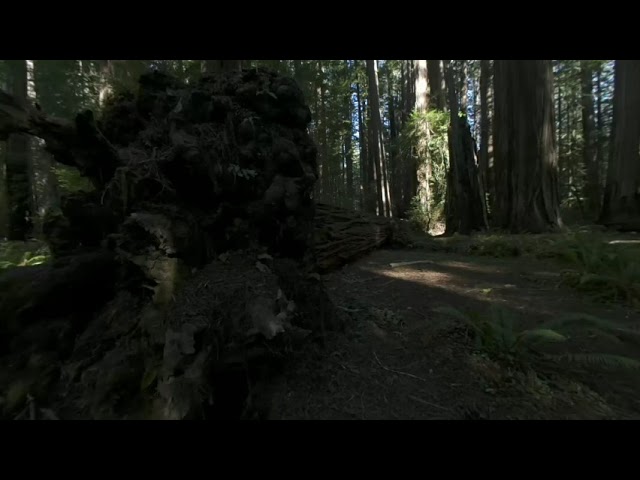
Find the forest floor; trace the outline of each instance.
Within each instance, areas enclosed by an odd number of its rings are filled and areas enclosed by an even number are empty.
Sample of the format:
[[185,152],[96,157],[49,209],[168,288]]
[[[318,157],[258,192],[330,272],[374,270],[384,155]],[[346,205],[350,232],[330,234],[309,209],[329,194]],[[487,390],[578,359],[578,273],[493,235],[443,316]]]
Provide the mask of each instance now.
[[[285,374],[275,389],[271,419],[609,419],[640,418],[640,377],[637,370],[620,368],[602,368],[611,355],[638,360],[640,351],[635,332],[640,335],[640,315],[637,309],[623,303],[603,304],[561,282],[563,267],[558,262],[522,256],[499,258],[414,249],[410,250],[380,250],[324,278],[327,288],[347,320],[346,334],[330,334],[324,347],[315,348]],[[568,341],[554,346],[557,354],[595,354],[594,366],[568,362],[509,363],[478,349],[462,321],[453,319],[438,309],[451,307],[470,315],[487,315],[493,305],[510,312],[515,320],[514,332],[535,328],[564,316],[586,314],[604,320],[616,330],[628,332],[624,338],[578,326],[567,335]],[[422,262],[399,266],[390,264],[402,262]]]
[[[637,234],[588,233],[583,238],[572,235],[452,237],[415,242],[413,249],[382,249],[323,277],[323,282],[345,322],[345,332],[328,332],[323,345],[313,344],[304,349],[263,396],[257,392],[256,399],[271,397],[270,419],[640,419],[640,403],[640,246]],[[562,331],[566,341],[545,346],[544,353],[557,355],[551,361],[524,355],[525,349],[504,350],[514,344],[497,336],[514,337],[525,330],[537,329],[571,316],[602,320],[603,328],[567,323]],[[40,264],[48,259],[46,248],[37,241],[23,244],[0,242],[0,269]],[[495,323],[496,308],[510,313],[514,326],[495,328],[492,339],[498,348],[477,344],[468,323],[472,319]],[[445,311],[454,308],[458,318]]]

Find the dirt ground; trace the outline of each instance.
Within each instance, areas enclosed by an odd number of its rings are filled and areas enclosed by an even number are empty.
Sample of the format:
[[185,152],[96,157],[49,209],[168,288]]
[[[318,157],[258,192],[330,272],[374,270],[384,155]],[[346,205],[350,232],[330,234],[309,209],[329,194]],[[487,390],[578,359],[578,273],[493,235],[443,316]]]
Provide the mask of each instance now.
[[[346,321],[346,333],[332,334],[324,345],[309,349],[274,388],[270,419],[609,419],[640,418],[640,380],[637,372],[601,371],[562,365],[525,371],[500,365],[476,351],[463,325],[433,310],[447,305],[463,311],[484,312],[494,303],[516,312],[519,322],[518,328],[529,328],[562,315],[582,312],[615,322],[622,327],[636,329],[640,315],[628,307],[598,304],[581,294],[560,285],[560,267],[551,263],[520,258],[501,259],[411,250],[379,250],[323,279]],[[640,346],[600,337],[583,330],[571,337],[572,352],[598,352],[640,358]],[[401,266],[390,265],[402,262],[422,262]]]

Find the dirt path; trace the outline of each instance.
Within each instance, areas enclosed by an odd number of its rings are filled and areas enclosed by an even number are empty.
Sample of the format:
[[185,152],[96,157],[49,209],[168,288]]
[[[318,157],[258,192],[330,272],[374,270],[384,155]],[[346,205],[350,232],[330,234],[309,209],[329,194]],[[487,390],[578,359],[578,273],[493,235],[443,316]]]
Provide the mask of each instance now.
[[[475,352],[464,327],[433,309],[446,306],[469,312],[485,312],[493,304],[515,311],[519,320],[518,329],[531,327],[564,314],[583,312],[613,321],[628,329],[640,324],[640,315],[627,308],[597,304],[577,293],[559,285],[560,269],[552,264],[518,258],[499,259],[417,251],[381,250],[323,279],[347,322],[346,334],[333,334],[324,348],[311,349],[294,369],[288,372],[276,388],[271,419],[369,419],[640,418],[639,385],[637,373],[612,372],[598,373],[576,369],[537,373],[506,368]],[[594,351],[640,358],[639,346],[623,344],[617,339],[594,338],[586,332],[571,338],[577,351]],[[419,262],[405,265],[390,264]]]

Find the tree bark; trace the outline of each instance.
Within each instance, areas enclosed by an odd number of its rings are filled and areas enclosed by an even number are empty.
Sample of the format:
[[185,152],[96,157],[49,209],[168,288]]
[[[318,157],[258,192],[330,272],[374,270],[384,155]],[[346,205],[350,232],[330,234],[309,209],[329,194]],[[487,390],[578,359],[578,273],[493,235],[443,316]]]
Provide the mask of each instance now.
[[601,80],[602,72],[602,65],[600,65],[597,71],[596,80],[596,91],[597,97],[596,110],[597,132],[596,136],[597,138],[597,159],[599,178],[600,179],[598,187],[601,192],[603,188],[604,180],[606,180],[606,176],[603,171],[607,164],[604,149],[606,137],[605,134],[605,129],[602,104],[603,99],[602,84]]
[[480,182],[485,195],[489,197],[487,204],[491,206],[491,198],[492,198],[489,174],[489,145],[491,128],[490,124],[489,109],[488,92],[490,81],[490,60],[481,60],[480,67],[480,137],[479,168]]
[[593,70],[588,61],[582,60],[581,65],[582,116],[583,138],[583,157],[584,167],[587,174],[584,190],[584,196],[587,201],[587,206],[589,214],[597,215],[600,208],[599,167],[597,161],[597,134],[594,119],[595,115],[593,97]]
[[557,145],[558,159],[560,165],[563,158],[563,141],[562,136],[564,129],[563,130],[564,122],[562,95],[562,82],[558,81],[557,86],[557,93],[558,97],[557,102],[558,129],[557,134]]
[[324,74],[324,67],[321,60],[318,63],[318,76],[319,110],[318,114],[319,124],[319,164],[321,173],[320,184],[320,191],[322,196],[328,199],[330,194],[329,189],[329,182],[330,178],[329,174],[328,141],[327,116],[326,111],[326,90]]
[[360,154],[359,162],[360,164],[361,191],[361,208],[370,213],[375,212],[375,204],[372,211],[370,205],[370,200],[372,196],[371,185],[371,179],[368,166],[370,164],[367,135],[365,123],[365,112],[364,101],[362,97],[360,83],[356,82],[356,91],[358,111],[359,140]]
[[466,116],[468,112],[468,66],[466,60],[461,60],[457,62],[459,68],[457,69],[459,77],[458,76],[459,87],[460,107],[460,111]]
[[554,139],[553,100],[553,76],[550,60],[494,60],[494,90],[495,104],[494,117],[495,163],[497,174],[496,192],[498,225],[514,232],[538,233],[555,229],[562,226],[559,208],[558,179],[558,162]]
[[[31,146],[29,136],[22,133],[15,133],[9,136],[7,143],[6,169],[7,193],[9,208],[9,222],[8,239],[25,241],[32,230],[32,188],[30,170],[30,160]],[[10,68],[11,82],[13,93],[16,97],[25,102],[27,98],[27,60],[12,60],[7,62]],[[7,120],[1,119],[0,123]]]
[[389,134],[390,138],[389,145],[389,156],[391,179],[391,190],[393,201],[393,215],[398,217],[404,215],[403,209],[404,201],[402,193],[402,171],[398,154],[398,123],[391,70],[387,68],[387,89],[389,120]]
[[427,67],[430,92],[430,103],[431,107],[440,110],[444,110],[446,107],[445,91],[443,87],[442,60],[427,60]]
[[454,233],[466,234],[486,228],[486,213],[479,183],[476,152],[466,116],[459,116],[458,103],[452,65],[445,66],[445,77],[449,99],[450,117],[449,141],[450,163],[447,180],[446,213],[446,234],[450,235]]
[[374,168],[375,181],[377,189],[376,193],[378,214],[383,216],[386,211],[386,205],[382,172],[383,166],[381,136],[381,127],[380,108],[378,88],[377,60],[366,60],[368,79],[369,114],[370,116],[369,128],[370,150]]
[[613,109],[612,150],[608,171],[602,211],[600,221],[606,225],[614,225],[624,229],[640,229],[640,159],[639,155],[640,141],[640,60],[616,60],[615,69],[615,84]]
[[[417,195],[420,203],[424,210],[428,212],[431,202],[431,191],[430,187],[431,175],[431,160],[427,154],[421,164],[412,163],[411,182],[415,189],[411,191],[411,196]],[[415,60],[416,69],[415,80],[415,112],[423,117],[426,115],[429,103],[428,86],[428,72],[426,60]],[[429,130],[429,124],[425,121],[421,123],[422,127],[419,137],[420,144],[418,148],[420,152],[428,152]]]
[[351,84],[351,79],[349,61],[345,59],[345,65],[346,79],[348,83],[348,95],[345,97],[347,121],[347,130],[344,143],[345,153],[346,184],[349,206],[353,206],[354,199],[355,197],[353,171],[353,151],[352,147],[353,127],[352,116],[353,118],[353,108]]

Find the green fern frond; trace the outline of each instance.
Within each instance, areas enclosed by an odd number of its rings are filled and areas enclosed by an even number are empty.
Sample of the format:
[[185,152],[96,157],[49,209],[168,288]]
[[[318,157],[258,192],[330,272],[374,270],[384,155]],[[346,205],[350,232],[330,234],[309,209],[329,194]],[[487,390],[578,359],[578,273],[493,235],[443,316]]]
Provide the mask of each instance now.
[[584,313],[565,314],[552,322],[546,324],[544,327],[556,330],[563,330],[569,327],[591,327],[595,329],[601,334],[606,333],[614,335],[621,338],[622,340],[640,344],[640,332],[633,330],[620,327],[615,322]]
[[540,343],[555,343],[567,341],[567,337],[558,332],[554,330],[548,329],[535,329],[533,330],[526,330],[522,332],[519,336],[521,340],[525,343],[529,344]]

